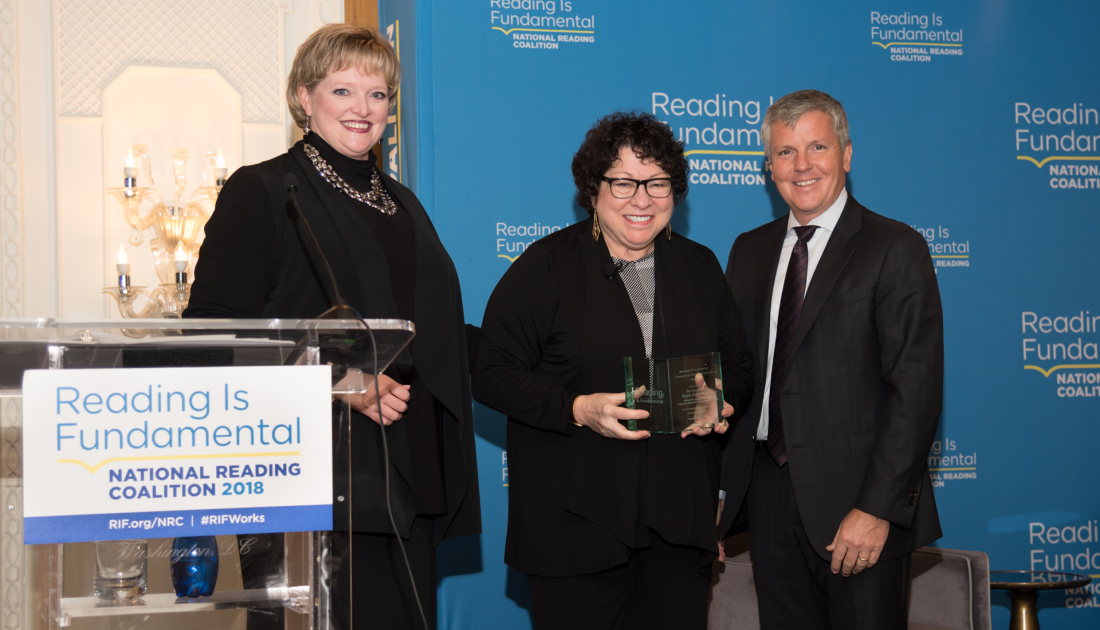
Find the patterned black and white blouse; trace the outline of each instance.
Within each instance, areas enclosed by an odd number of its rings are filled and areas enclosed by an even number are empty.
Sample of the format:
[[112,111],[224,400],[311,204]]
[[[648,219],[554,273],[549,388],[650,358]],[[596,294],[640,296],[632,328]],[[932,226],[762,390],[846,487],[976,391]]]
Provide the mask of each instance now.
[[655,295],[655,250],[634,261],[628,261],[612,256],[613,261],[626,287],[642,332],[645,344],[646,358],[652,358],[653,322]]

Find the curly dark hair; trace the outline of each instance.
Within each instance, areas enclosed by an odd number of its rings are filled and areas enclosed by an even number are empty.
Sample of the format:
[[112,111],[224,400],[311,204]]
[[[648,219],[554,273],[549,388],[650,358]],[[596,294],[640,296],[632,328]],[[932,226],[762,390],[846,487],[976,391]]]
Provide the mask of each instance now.
[[676,139],[668,125],[651,114],[643,112],[615,112],[599,120],[586,134],[584,141],[573,158],[572,171],[577,191],[577,203],[591,215],[594,211],[593,201],[599,194],[602,178],[617,160],[622,147],[630,147],[639,160],[652,159],[671,177],[674,205],[678,205],[686,198],[688,191],[688,162],[684,155],[684,144]]

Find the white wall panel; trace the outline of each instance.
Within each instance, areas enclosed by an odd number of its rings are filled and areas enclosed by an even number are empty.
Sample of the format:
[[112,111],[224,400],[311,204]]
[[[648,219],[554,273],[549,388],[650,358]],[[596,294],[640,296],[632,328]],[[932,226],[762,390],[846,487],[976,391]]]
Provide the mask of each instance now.
[[[50,7],[51,17],[43,22],[33,67],[45,78],[32,92],[39,98],[33,127],[24,132],[57,139],[35,154],[36,164],[50,166],[52,146],[56,153],[55,168],[36,169],[32,225],[36,280],[24,286],[31,294],[25,316],[116,317],[119,311],[100,289],[116,284],[114,261],[119,245],[132,234],[119,205],[104,189],[121,185],[122,162],[128,147],[138,143],[149,145],[154,178],[166,200],[172,199],[172,150],[177,147],[189,150],[187,193],[201,182],[200,167],[205,152],[222,148],[231,173],[239,166],[263,161],[282,153],[297,137],[284,100],[285,78],[298,45],[318,26],[343,19],[343,2],[336,0],[58,0],[38,3]],[[148,286],[157,284],[146,239],[140,247],[126,246],[131,256],[133,283]]]
[[285,152],[289,145],[286,138],[286,133],[283,124],[270,125],[258,124],[242,124],[243,148],[243,164],[255,164],[267,160]]
[[104,300],[98,293],[107,281],[101,263],[106,257],[103,207],[105,203],[103,164],[103,127],[101,118],[64,117],[58,120],[58,156],[57,161],[58,183],[59,316],[67,318],[101,318],[107,316]]
[[18,87],[22,191],[22,257],[19,276],[23,286],[23,301],[22,314],[28,316],[55,316],[58,311],[58,270],[56,159],[56,133],[54,100],[53,10],[50,2],[41,0],[20,0],[18,7],[18,39],[21,52],[18,57],[19,78]]

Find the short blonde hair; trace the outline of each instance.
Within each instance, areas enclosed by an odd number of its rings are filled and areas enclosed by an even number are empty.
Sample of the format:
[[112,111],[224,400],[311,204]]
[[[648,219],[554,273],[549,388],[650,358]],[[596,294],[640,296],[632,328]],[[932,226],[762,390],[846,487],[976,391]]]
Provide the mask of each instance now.
[[333,23],[322,27],[310,35],[298,49],[288,78],[286,96],[291,115],[298,127],[304,128],[307,116],[298,98],[299,87],[304,86],[310,91],[329,74],[353,67],[366,75],[380,74],[387,84],[389,100],[391,107],[395,101],[401,78],[401,70],[397,56],[387,40],[377,32],[349,23]]

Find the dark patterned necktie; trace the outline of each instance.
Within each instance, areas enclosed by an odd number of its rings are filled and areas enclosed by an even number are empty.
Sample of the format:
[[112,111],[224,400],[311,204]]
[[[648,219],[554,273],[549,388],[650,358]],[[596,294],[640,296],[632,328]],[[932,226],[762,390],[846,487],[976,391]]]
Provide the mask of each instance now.
[[791,359],[791,347],[805,297],[808,262],[808,251],[807,244],[818,226],[810,226],[794,227],[798,239],[792,250],[782,289],[777,322],[776,339],[773,355],[769,401],[769,417],[767,449],[774,460],[781,467],[787,463],[787,454],[785,441],[780,398],[780,390]]

